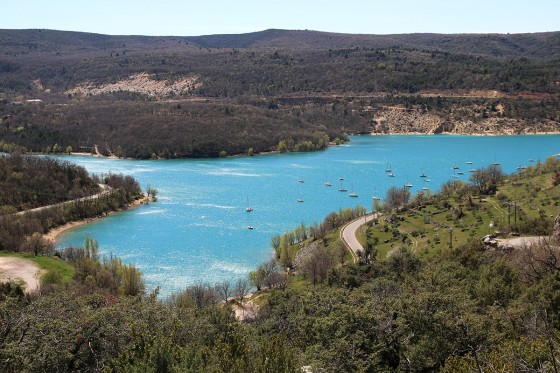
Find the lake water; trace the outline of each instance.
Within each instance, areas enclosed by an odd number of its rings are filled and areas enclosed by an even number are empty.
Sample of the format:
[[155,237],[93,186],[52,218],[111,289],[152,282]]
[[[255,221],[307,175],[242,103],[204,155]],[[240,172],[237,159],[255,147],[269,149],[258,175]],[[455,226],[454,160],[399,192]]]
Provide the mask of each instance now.
[[[101,159],[92,157],[69,156],[61,157],[86,167],[90,173],[122,173],[134,176],[145,189],[148,184],[159,190],[158,202],[121,212],[68,232],[59,238],[58,247],[82,244],[87,233],[99,241],[101,254],[116,254],[126,262],[135,264],[144,274],[149,290],[159,285],[163,296],[198,282],[212,283],[242,277],[273,255],[270,243],[270,237],[293,228],[302,222],[309,224],[320,221],[330,212],[359,204],[370,210],[374,193],[382,198],[389,187],[412,183],[411,192],[415,193],[427,187],[435,191],[456,172],[465,172],[458,179],[468,180],[469,170],[498,162],[507,173],[515,172],[518,166],[531,164],[529,160],[541,160],[560,151],[560,135],[510,136],[396,136],[351,136],[351,143],[314,153],[271,154],[253,157],[194,160],[156,160],[144,161]],[[389,177],[384,170],[390,166],[396,177]],[[247,202],[255,209],[251,212],[245,212]],[[349,192],[337,191],[342,184]],[[358,194],[357,198],[348,197],[350,192]],[[332,183],[331,187],[323,186],[326,181]],[[461,167],[454,172],[453,166]],[[425,172],[426,178],[418,177]]]

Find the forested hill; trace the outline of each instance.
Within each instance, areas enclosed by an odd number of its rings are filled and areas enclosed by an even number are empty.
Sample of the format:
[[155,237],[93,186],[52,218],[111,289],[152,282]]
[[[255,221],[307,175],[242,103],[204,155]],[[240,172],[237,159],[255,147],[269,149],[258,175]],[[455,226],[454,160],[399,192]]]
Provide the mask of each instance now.
[[555,32],[524,34],[438,34],[424,33],[383,35],[349,34],[334,33],[303,30],[286,30],[271,29],[259,32],[234,35],[210,35],[185,38],[197,45],[210,48],[257,48],[261,47],[291,49],[311,49],[370,48],[398,48],[442,51],[452,53],[463,53],[513,58],[522,57],[545,58],[556,58],[560,56],[560,32]]
[[436,34],[426,33],[382,35],[332,33],[306,30],[292,30],[270,29],[262,31],[240,34],[225,34],[181,37],[177,36],[114,36],[89,33],[34,29],[32,30],[0,30],[0,45],[5,53],[12,53],[23,47],[31,50],[54,51],[60,53],[102,51],[126,46],[138,52],[169,51],[182,51],[186,49],[207,48],[269,48],[313,50],[322,50],[348,48],[396,48],[415,49],[510,58],[560,58],[560,32],[527,33],[521,34]]
[[0,140],[9,145],[45,152],[55,149],[70,149],[134,158],[212,157],[273,151],[303,151],[318,150],[351,134],[378,133],[443,133],[479,134],[560,133],[560,32],[509,35],[483,34],[443,35],[435,34],[379,35],[358,35],[305,31],[271,30],[245,34],[186,37],[115,36],[47,30],[0,30]]

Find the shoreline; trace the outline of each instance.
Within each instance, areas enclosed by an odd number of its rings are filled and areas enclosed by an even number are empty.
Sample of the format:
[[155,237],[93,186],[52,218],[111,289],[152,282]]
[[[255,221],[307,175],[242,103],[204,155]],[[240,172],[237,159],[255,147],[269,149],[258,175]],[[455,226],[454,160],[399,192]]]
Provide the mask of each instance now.
[[135,208],[142,204],[146,201],[151,201],[144,195],[143,197],[139,198],[128,204],[125,208],[121,208],[117,210],[109,212],[105,215],[69,222],[57,227],[50,230],[44,234],[43,233],[43,238],[55,244],[57,242],[57,238],[62,234],[75,228],[91,223],[95,221],[106,217],[117,212],[123,211]]
[[[418,132],[413,131],[409,132],[375,132],[373,131],[368,133],[352,134],[348,136],[435,136],[439,135],[458,136],[488,137],[499,136],[537,136],[560,135],[560,131],[535,132],[505,133],[474,133],[444,132],[440,133]],[[147,159],[132,158],[126,157],[119,157],[112,155],[93,154],[88,152],[72,152],[70,153],[59,153],[64,155],[94,157],[95,158],[122,160],[130,160],[134,161],[141,160],[149,160]],[[228,155],[224,158],[251,157],[263,155],[278,154],[285,153],[275,150],[270,150],[252,154],[250,155],[244,153]],[[315,150],[316,151],[321,151],[334,146],[339,146],[351,142],[349,141],[339,144],[331,142],[323,149]],[[196,159],[218,159],[221,157],[199,158],[182,157],[184,158],[169,158],[170,159],[180,160],[185,159],[191,160]],[[39,152],[30,152],[26,154],[37,155],[43,155],[47,153]],[[167,158],[158,158],[156,159],[149,159],[150,160],[166,160]],[[287,153],[303,153],[301,152],[284,152]]]

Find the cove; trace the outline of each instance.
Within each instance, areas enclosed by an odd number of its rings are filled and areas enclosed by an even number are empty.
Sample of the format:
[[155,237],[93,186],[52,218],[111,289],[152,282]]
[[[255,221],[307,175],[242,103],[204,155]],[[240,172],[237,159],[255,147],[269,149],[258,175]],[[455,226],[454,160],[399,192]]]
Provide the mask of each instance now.
[[[87,233],[99,241],[101,254],[119,256],[126,262],[134,264],[143,272],[149,290],[160,285],[162,297],[198,282],[235,281],[272,256],[270,238],[302,223],[309,224],[320,221],[330,212],[359,204],[370,210],[374,193],[383,198],[388,187],[410,183],[412,195],[426,187],[436,192],[445,181],[455,178],[467,181],[470,169],[485,167],[492,163],[500,163],[505,172],[513,173],[521,166],[528,166],[560,151],[560,135],[478,136],[459,136],[445,135],[411,136],[392,135],[388,136],[352,136],[348,144],[313,153],[270,154],[253,157],[235,157],[222,159],[182,160],[155,160],[143,161],[106,159],[84,156],[60,156],[66,160],[84,166],[91,173],[121,173],[134,176],[145,190],[148,184],[158,189],[158,202],[117,213],[67,232],[58,238],[57,248],[82,244]],[[389,177],[385,170],[390,167],[395,177]],[[248,204],[253,208],[252,212],[245,211]],[[347,192],[337,191],[341,185]],[[357,194],[356,199],[349,196],[352,192]],[[324,185],[328,180],[330,187]]]

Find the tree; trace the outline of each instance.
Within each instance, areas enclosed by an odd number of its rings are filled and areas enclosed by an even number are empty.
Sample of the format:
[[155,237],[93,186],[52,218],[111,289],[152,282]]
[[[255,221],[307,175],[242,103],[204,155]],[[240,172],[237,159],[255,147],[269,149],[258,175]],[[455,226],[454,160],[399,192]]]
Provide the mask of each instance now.
[[238,298],[241,305],[243,305],[244,299],[248,294],[249,290],[249,284],[247,280],[242,278],[238,279],[235,285],[234,293],[237,298]]
[[149,185],[147,186],[147,190],[146,192],[149,198],[150,198],[154,201],[158,200],[157,199],[156,197],[158,193],[157,189],[153,188],[153,187]]
[[52,241],[44,239],[40,233],[36,232],[29,236],[26,237],[26,241],[23,246],[24,251],[33,252],[35,256],[42,255],[50,255],[54,248]]
[[94,239],[88,234],[85,239],[84,242],[84,249],[86,258],[89,258],[95,260],[93,261],[98,261],[99,259],[99,247],[98,242]]
[[478,190],[480,194],[486,195],[495,193],[497,189],[498,184],[502,182],[505,176],[504,172],[502,171],[501,166],[497,165],[491,165],[484,169],[478,169],[473,173],[471,175],[469,179]]
[[257,291],[260,291],[263,285],[264,281],[264,276],[263,272],[259,270],[254,270],[256,271],[251,271],[248,276],[249,280],[249,282],[252,286],[256,287]]
[[217,292],[220,296],[223,301],[227,303],[228,300],[232,294],[233,290],[229,281],[225,281],[217,283],[214,286]]
[[145,286],[141,273],[137,268],[132,265],[123,264],[120,271],[121,283],[120,289],[122,294],[128,296],[134,296],[144,294]]
[[403,206],[409,202],[410,198],[410,193],[409,189],[405,187],[400,188],[394,187],[389,188],[386,195],[385,202],[388,209],[392,209],[399,208]]
[[329,269],[334,265],[334,258],[332,253],[324,247],[317,245],[308,248],[309,251],[299,268],[299,269],[304,276],[306,278],[314,284],[323,281],[327,276]]

